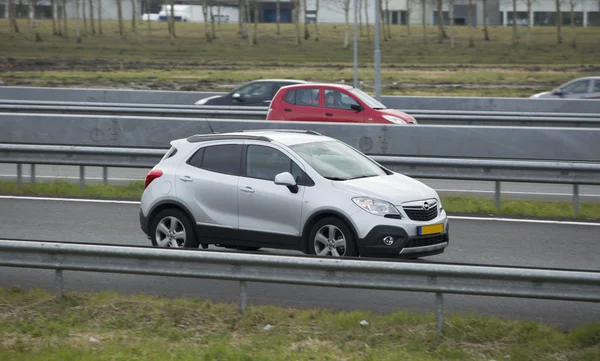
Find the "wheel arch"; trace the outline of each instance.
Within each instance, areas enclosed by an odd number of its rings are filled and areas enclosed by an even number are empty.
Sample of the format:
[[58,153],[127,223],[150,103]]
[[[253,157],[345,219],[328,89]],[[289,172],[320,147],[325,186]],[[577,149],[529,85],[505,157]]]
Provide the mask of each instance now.
[[358,250],[358,235],[354,225],[346,215],[339,211],[331,209],[325,209],[316,212],[311,215],[306,221],[302,231],[302,238],[301,236],[302,243],[301,247],[303,252],[308,254],[309,252],[308,238],[311,230],[317,222],[325,218],[330,217],[334,217],[338,218],[346,224],[352,233],[353,239]]
[[178,209],[184,213],[188,217],[188,221],[192,224],[193,227],[197,226],[195,220],[190,211],[184,205],[177,201],[173,200],[164,200],[155,204],[151,209],[148,214],[147,221],[147,226],[149,230],[154,221],[155,217],[161,212],[167,209]]

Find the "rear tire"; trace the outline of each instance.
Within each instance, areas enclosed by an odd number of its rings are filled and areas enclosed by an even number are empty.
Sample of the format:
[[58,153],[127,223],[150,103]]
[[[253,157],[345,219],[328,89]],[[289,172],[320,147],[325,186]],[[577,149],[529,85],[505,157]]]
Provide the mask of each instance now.
[[310,254],[331,257],[357,257],[359,253],[353,233],[346,223],[337,217],[327,217],[315,223],[310,232],[308,238],[308,249]]
[[200,248],[195,229],[186,214],[180,210],[175,208],[170,208],[160,212],[154,219],[150,228],[150,238],[153,246],[169,248]]

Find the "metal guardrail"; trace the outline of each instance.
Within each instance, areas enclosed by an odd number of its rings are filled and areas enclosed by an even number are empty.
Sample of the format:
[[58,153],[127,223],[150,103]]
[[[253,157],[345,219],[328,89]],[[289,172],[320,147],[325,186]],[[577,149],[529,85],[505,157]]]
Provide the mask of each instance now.
[[[495,182],[495,205],[498,210],[501,204],[501,182],[547,183],[554,184],[573,184],[573,207],[575,215],[579,213],[579,186],[583,184],[590,185],[600,185],[600,164],[593,163],[532,161],[430,158],[389,156],[370,156],[374,160],[387,167],[402,174],[416,178],[467,180]],[[35,164],[44,164],[79,166],[79,181],[81,190],[85,185],[85,166],[103,167],[103,183],[108,184],[108,167],[141,168],[152,168],[166,152],[166,149],[152,149],[38,145],[14,144],[0,144],[0,163],[17,163],[17,183],[20,188],[23,181],[22,164],[31,164],[31,182],[35,183]]]
[[55,287],[57,299],[63,296],[63,271],[77,271],[230,280],[239,282],[240,306],[243,312],[247,305],[247,282],[262,282],[283,284],[436,293],[436,317],[438,330],[443,332],[443,294],[453,294],[593,302],[600,302],[600,272],[596,271],[544,269],[474,265],[464,265],[357,259],[338,259],[313,256],[292,256],[264,255],[198,250],[166,249],[162,248],[97,245],[35,241],[0,240],[0,266],[55,270]]
[[[215,118],[261,120],[266,119],[268,107],[240,106],[196,106],[153,104],[138,104],[83,102],[18,101],[0,100],[0,112],[28,113],[55,114],[119,115],[168,117]],[[420,124],[450,125],[509,125],[532,126],[573,127],[600,127],[600,114],[584,113],[571,114],[526,112],[528,113],[483,111],[453,111],[402,109],[416,118]]]

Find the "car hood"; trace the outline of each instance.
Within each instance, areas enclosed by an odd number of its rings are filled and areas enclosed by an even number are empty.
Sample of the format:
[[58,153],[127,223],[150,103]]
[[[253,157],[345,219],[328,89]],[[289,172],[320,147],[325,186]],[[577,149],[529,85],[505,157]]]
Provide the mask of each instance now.
[[432,198],[439,199],[438,195],[436,191],[423,183],[412,178],[400,174],[394,173],[393,175],[362,178],[344,181],[332,181],[334,187],[356,194],[358,196],[366,196],[376,198],[387,201],[395,205],[400,205],[405,202],[428,199]]
[[400,118],[409,124],[417,124],[417,123],[416,119],[412,116],[406,113],[399,110],[393,109],[384,109],[380,110],[376,110],[383,115],[389,115],[394,116]]
[[221,95],[214,95],[216,96],[212,96],[204,98],[199,100],[194,103],[196,105],[201,105],[205,104],[209,100],[221,97]]
[[553,92],[540,92],[542,93],[538,93],[531,96],[530,98],[534,99],[535,98],[544,98],[549,96]]

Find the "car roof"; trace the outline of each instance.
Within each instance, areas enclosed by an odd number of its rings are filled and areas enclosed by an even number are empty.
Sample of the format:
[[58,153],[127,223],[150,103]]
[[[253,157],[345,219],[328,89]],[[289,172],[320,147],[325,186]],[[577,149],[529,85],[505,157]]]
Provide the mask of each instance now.
[[292,82],[300,84],[308,83],[309,82],[304,80],[290,79],[257,79],[259,80],[254,80],[249,83],[264,82]]
[[320,141],[335,141],[335,139],[327,136],[325,136],[313,131],[290,129],[259,129],[255,130],[246,130],[234,132],[207,134],[199,134],[191,136],[185,139],[190,143],[194,143],[218,140],[256,140],[270,142],[277,142],[289,146],[305,143]]
[[288,85],[281,88],[282,89],[302,88],[303,87],[324,86],[340,89],[350,89],[354,88],[352,85],[335,83],[330,83],[312,82],[308,82],[304,84],[298,84]]

